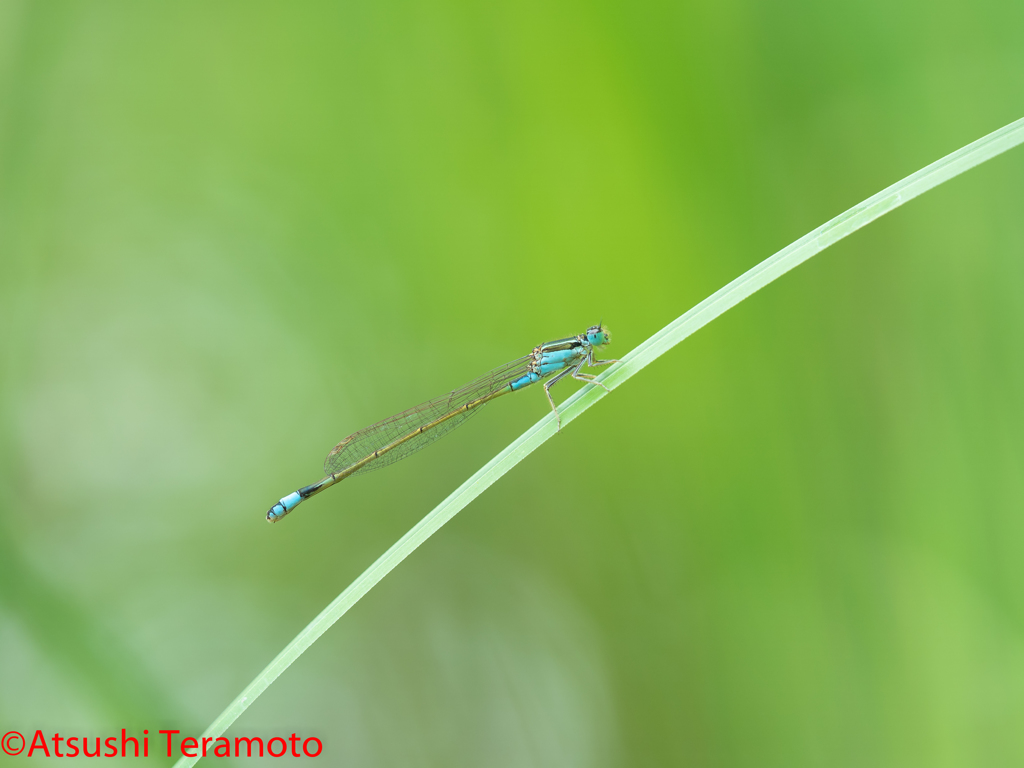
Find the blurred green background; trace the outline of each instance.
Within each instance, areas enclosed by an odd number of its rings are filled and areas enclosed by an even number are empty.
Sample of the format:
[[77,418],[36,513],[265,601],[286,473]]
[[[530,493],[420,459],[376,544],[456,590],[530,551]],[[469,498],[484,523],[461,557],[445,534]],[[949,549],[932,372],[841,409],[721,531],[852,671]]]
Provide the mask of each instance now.
[[[319,478],[323,456],[344,435],[604,318],[620,355],[753,264],[879,189],[1024,114],[1024,6],[1019,2],[684,2],[82,3],[0,1],[0,729],[105,735],[133,726],[198,733],[311,618],[403,532],[548,409],[539,390],[502,400],[428,452],[327,492],[275,527],[263,519],[278,497]],[[686,341],[541,448],[404,563],[292,667],[227,733],[319,735],[325,764],[372,766],[968,766],[1024,764],[1024,186],[1024,154],[1018,149],[932,192],[820,255]]]

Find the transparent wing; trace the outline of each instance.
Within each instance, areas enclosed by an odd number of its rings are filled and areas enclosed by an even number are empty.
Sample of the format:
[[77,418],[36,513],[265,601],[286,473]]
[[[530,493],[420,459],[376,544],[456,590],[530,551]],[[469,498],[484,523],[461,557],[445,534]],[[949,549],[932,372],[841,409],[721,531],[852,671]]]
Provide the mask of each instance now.
[[[525,356],[501,366],[478,378],[461,388],[378,422],[345,438],[327,456],[324,466],[326,474],[339,473],[372,453],[458,409],[464,405],[498,391],[526,373],[532,356]],[[480,409],[482,405],[455,416],[396,447],[352,474],[361,474],[394,463],[421,449],[461,425]]]

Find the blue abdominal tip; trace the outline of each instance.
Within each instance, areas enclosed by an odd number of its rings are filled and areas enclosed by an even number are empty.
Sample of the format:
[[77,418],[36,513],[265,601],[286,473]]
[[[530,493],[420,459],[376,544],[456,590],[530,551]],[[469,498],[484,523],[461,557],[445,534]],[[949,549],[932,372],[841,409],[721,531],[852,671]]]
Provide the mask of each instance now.
[[302,496],[296,491],[281,499],[268,510],[266,518],[270,522],[276,522],[285,516],[299,504],[302,500]]

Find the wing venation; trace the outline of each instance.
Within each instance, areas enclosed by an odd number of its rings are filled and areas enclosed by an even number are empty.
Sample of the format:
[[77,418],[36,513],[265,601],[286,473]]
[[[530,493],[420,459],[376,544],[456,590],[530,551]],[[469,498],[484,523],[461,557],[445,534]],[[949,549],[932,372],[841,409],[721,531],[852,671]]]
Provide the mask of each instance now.
[[[376,423],[345,438],[327,456],[324,466],[326,474],[339,473],[366,457],[469,403],[496,392],[527,372],[532,356],[528,355],[501,366],[476,379],[465,386]],[[362,474],[394,463],[423,448],[464,423],[483,406],[480,405],[455,416],[388,451],[352,474]]]

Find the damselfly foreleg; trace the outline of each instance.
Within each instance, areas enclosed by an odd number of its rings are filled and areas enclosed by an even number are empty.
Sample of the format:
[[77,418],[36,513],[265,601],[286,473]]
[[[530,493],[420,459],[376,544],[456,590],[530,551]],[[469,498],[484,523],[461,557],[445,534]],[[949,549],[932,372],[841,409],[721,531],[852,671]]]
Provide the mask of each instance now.
[[[600,386],[610,393],[610,390],[600,381],[594,375],[581,373],[580,371],[584,364],[587,364],[586,358],[578,364],[578,365],[571,369],[571,374],[574,379],[588,383],[594,384]],[[618,361],[609,361],[613,363]]]

